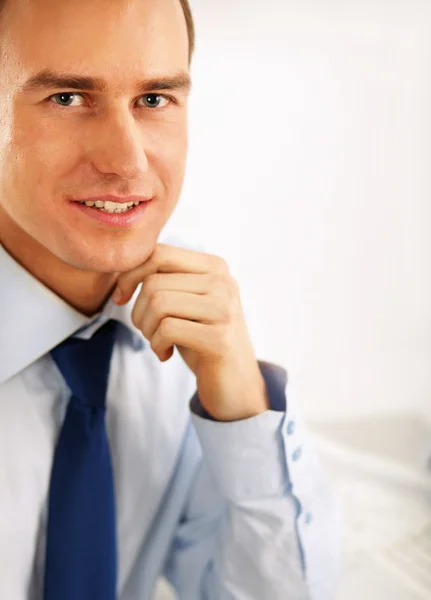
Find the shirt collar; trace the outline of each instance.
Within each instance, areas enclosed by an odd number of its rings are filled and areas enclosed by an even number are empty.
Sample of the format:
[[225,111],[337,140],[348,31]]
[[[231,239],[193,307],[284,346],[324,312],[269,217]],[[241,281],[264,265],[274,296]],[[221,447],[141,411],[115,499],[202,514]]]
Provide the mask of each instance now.
[[91,317],[87,317],[73,308],[33,276],[9,255],[0,244],[0,276],[1,280],[0,295],[0,385],[46,354],[61,342],[73,335],[87,339],[108,319],[116,319],[126,327],[131,344],[137,349],[142,349],[147,343],[143,335],[132,323],[131,314],[136,297],[140,290],[140,285],[131,300],[123,306],[118,306],[110,298],[99,313]]

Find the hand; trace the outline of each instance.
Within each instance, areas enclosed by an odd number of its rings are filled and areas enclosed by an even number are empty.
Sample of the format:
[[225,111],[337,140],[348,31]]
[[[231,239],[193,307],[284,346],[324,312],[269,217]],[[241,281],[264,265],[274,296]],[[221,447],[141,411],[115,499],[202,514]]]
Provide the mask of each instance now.
[[220,421],[235,421],[258,415],[269,408],[266,386],[253,350],[242,309],[238,284],[231,276],[226,262],[220,257],[162,244],[158,244],[146,262],[134,269],[119,276],[113,298],[119,305],[128,302],[141,282],[142,286],[132,312],[132,322],[151,343],[151,347],[161,361],[165,363],[173,354],[175,345],[188,366],[196,376],[198,395],[205,410],[214,418]]

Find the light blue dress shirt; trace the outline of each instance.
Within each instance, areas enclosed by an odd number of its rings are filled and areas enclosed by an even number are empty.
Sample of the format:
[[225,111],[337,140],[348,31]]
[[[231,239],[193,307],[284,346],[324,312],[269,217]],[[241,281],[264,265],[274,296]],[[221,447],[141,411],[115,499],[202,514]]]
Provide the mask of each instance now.
[[307,436],[284,368],[261,361],[260,366],[270,391],[271,409],[256,417],[233,423],[219,423],[205,416],[196,393],[196,379],[176,350],[169,362],[161,363],[140,331],[131,323],[131,313],[139,288],[130,302],[120,308],[109,300],[100,314],[89,318],[76,311],[27,272],[0,245],[0,598],[7,600],[41,600],[49,478],[54,449],[70,395],[49,351],[72,334],[87,339],[110,317],[123,323],[113,354],[107,393],[107,426],[113,460],[116,493],[119,554],[118,600],[149,600],[161,574],[169,580],[182,600],[332,600],[338,567],[338,513],[314,449]]

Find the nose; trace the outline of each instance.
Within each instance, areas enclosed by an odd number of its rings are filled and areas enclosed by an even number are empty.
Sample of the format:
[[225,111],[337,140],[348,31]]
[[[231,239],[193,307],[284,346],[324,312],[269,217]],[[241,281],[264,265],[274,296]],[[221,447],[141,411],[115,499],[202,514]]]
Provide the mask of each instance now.
[[114,174],[125,179],[135,179],[148,171],[147,147],[148,143],[141,124],[135,120],[130,111],[116,109],[111,111],[98,120],[92,133],[93,138],[91,146],[90,159],[94,167],[103,174]]

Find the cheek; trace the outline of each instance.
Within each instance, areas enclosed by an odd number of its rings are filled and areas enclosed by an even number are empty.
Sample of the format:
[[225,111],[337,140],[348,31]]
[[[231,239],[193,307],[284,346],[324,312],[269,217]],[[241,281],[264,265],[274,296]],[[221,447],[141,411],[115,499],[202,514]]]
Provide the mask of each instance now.
[[166,192],[168,196],[177,196],[182,187],[185,171],[187,157],[188,143],[187,130],[182,128],[173,135],[163,136],[160,144],[156,146],[152,161],[153,167],[163,184]]
[[31,133],[27,139],[14,139],[8,150],[5,160],[5,175],[2,179],[3,194],[0,201],[11,218],[28,234],[42,243],[55,235],[58,226],[61,192],[56,183],[68,169],[67,159],[71,158],[65,153],[57,152],[57,145],[50,143],[30,143]]
[[49,126],[44,126],[43,123],[30,127],[22,127],[14,132],[5,163],[6,178],[8,179],[9,189],[13,190],[14,195],[20,195],[23,203],[30,201],[35,204],[49,206],[58,192],[56,184],[73,169],[79,159],[76,144],[68,137],[53,131]]
[[42,176],[52,180],[63,172],[68,166],[75,163],[79,152],[79,143],[74,132],[54,126],[42,117],[37,123],[25,123],[17,129],[13,139],[13,144],[20,161],[20,168],[25,169],[29,168],[31,172],[36,170]]

